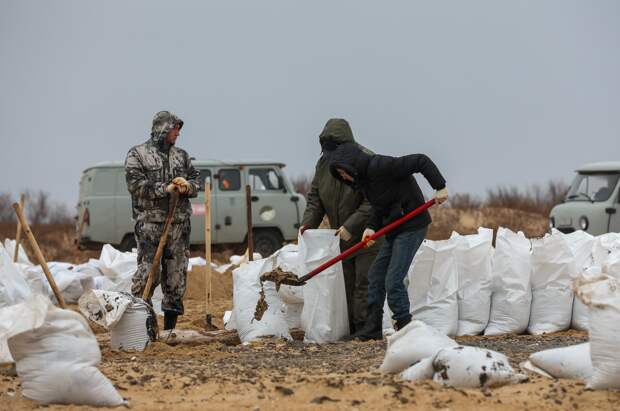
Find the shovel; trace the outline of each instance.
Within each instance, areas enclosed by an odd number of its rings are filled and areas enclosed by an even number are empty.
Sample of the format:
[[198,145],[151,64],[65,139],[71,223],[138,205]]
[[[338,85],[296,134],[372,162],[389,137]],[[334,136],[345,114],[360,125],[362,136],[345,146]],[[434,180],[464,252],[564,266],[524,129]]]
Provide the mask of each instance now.
[[401,217],[395,221],[382,228],[372,235],[364,239],[342,253],[326,262],[305,275],[298,278],[292,273],[286,275],[280,270],[276,270],[266,273],[261,276],[261,281],[270,281],[275,282],[277,287],[281,284],[296,286],[302,286],[309,280],[331,266],[345,259],[366,246],[369,242],[389,233],[395,229],[432,206],[436,203],[436,199],[432,199]]
[[167,219],[166,219],[162,233],[151,268],[148,274],[147,281],[142,297],[143,301],[150,301],[152,288],[155,274],[159,269],[161,263],[161,259],[166,245],[170,226],[173,219],[175,210],[179,199],[178,191],[174,190],[171,195],[172,197],[172,204],[169,208]]

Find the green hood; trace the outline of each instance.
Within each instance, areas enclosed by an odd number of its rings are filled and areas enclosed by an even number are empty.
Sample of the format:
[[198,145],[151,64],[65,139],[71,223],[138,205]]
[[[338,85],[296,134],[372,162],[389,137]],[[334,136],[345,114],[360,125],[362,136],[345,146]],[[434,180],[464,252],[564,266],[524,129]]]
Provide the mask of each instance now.
[[348,143],[352,143],[356,141],[355,140],[351,128],[349,124],[346,120],[334,118],[327,121],[325,126],[319,137],[320,144],[323,145],[324,142],[331,141],[338,144]]

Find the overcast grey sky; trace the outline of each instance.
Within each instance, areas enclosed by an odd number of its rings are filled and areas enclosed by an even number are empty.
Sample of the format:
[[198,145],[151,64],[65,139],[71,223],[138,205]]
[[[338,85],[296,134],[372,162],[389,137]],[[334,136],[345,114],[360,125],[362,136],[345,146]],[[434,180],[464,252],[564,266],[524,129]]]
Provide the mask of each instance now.
[[5,176],[0,180],[0,192],[39,188],[50,192],[54,199],[75,205],[81,171],[92,164],[109,160],[123,160],[128,148],[147,139],[153,113],[163,109],[172,110],[186,121],[178,144],[199,159],[272,159],[286,162],[289,175],[311,173],[319,152],[318,135],[328,117],[348,118],[359,141],[378,153],[396,155],[423,152],[432,157],[444,173],[451,191],[483,194],[487,188],[503,184],[527,185],[555,178],[571,179],[573,168],[588,161],[620,160],[620,1],[358,1],[55,1],[0,0],[0,161]]

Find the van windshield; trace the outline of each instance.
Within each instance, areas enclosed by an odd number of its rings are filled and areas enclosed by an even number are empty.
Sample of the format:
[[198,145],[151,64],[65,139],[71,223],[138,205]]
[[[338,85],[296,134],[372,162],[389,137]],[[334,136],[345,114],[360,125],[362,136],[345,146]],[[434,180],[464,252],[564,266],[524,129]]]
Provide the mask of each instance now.
[[602,173],[592,174],[585,174],[579,173],[575,178],[567,195],[566,200],[569,201],[580,201],[603,202],[608,200],[612,194],[617,184],[620,177],[620,174],[616,173],[600,174]]

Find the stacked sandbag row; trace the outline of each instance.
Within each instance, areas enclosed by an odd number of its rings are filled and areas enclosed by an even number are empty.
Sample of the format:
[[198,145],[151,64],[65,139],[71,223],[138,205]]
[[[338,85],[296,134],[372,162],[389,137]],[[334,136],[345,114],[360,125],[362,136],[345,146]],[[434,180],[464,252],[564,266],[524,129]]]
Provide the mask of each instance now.
[[[582,231],[564,234],[556,230],[542,238],[530,240],[521,232],[515,233],[505,228],[498,228],[495,249],[492,245],[493,231],[481,227],[477,234],[462,236],[454,232],[449,240],[441,241],[424,240],[408,272],[407,283],[413,318],[425,322],[447,335],[496,335],[527,332],[537,334],[562,331],[571,327],[582,330],[587,328],[587,312],[582,303],[575,299],[571,288],[576,277],[585,272],[595,274],[605,271],[620,276],[620,235],[613,233],[596,238]],[[384,333],[389,334],[391,323],[384,318]]]

